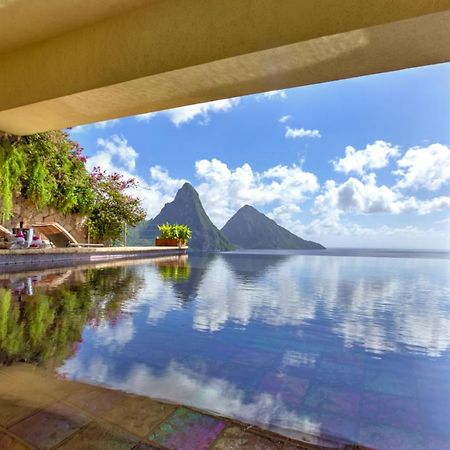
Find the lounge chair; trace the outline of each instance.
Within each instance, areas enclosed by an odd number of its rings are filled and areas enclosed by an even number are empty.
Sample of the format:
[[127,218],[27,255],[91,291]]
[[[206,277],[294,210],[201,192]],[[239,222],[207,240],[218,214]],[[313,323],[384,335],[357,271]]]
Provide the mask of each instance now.
[[8,249],[11,242],[14,238],[14,234],[4,227],[0,225],[0,249]]
[[45,236],[57,247],[102,247],[105,245],[101,244],[79,243],[63,226],[56,222],[54,223],[41,223],[32,225],[33,229],[37,231]]

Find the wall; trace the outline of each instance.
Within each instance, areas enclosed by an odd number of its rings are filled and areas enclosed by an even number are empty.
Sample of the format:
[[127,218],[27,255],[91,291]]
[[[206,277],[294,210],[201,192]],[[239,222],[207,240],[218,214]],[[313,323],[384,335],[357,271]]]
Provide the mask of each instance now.
[[87,242],[87,236],[86,217],[84,216],[71,214],[69,215],[64,215],[51,208],[45,207],[41,209],[37,209],[34,205],[20,198],[16,198],[14,202],[13,213],[13,217],[3,225],[9,229],[18,227],[20,221],[24,221],[24,227],[29,228],[32,224],[39,223],[50,223],[57,222],[61,225],[79,242]]

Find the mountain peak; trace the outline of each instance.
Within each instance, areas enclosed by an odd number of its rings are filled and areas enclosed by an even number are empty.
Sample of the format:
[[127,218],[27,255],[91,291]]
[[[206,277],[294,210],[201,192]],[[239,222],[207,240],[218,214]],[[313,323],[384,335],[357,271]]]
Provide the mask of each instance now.
[[194,187],[188,182],[185,182],[182,187],[178,190],[175,198],[179,197],[179,196],[183,197],[184,196],[189,196],[198,197],[198,194]]
[[255,208],[249,205],[244,205],[232,216],[221,230],[231,243],[241,248],[254,249],[323,249],[323,245],[310,241],[304,240],[279,225],[273,220],[269,218]]
[[185,224],[192,230],[192,238],[188,246],[194,250],[205,251],[230,250],[232,247],[223,234],[216,228],[207,215],[201,203],[198,193],[191,184],[186,182],[178,191],[173,201],[165,205],[157,216],[152,220],[148,222],[144,232],[148,238],[153,238],[157,236],[158,232],[157,226],[167,222]]
[[246,204],[240,208],[236,213],[236,214],[247,213],[252,213],[263,214],[253,206]]

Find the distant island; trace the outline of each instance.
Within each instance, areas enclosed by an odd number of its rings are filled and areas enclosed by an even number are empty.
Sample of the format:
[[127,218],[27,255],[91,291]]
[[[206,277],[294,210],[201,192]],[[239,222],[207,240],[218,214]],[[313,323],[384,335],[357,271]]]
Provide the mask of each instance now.
[[305,240],[292,233],[279,225],[273,220],[263,214],[250,205],[246,205],[241,208],[230,218],[221,231],[232,244],[239,248],[246,249],[325,249],[325,247],[318,243]]
[[149,245],[158,235],[158,226],[167,222],[185,224],[192,230],[192,238],[189,244],[191,250],[204,252],[213,251],[228,251],[236,248],[245,249],[324,249],[323,245],[310,241],[306,241],[287,230],[251,206],[246,205],[239,209],[229,220],[221,230],[214,225],[206,213],[197,192],[191,184],[185,183],[178,191],[173,201],[164,205],[160,213],[154,218],[144,222],[137,227],[131,230],[129,234],[128,245]]

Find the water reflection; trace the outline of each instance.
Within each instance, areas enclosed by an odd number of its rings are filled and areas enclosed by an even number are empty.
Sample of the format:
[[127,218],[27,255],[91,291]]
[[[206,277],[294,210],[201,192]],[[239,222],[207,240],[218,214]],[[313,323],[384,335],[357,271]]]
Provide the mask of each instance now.
[[[69,269],[10,276],[0,275],[0,347],[4,361],[23,360],[41,363],[52,361],[61,375],[204,408],[259,424],[282,427],[285,433],[311,433],[330,434],[382,448],[395,448],[394,444],[407,428],[412,447],[437,433],[446,445],[450,443],[450,407],[446,399],[450,398],[450,310],[449,261],[440,259],[254,255],[223,254],[144,261],[96,268]],[[386,439],[381,443],[372,441],[375,434]]]

